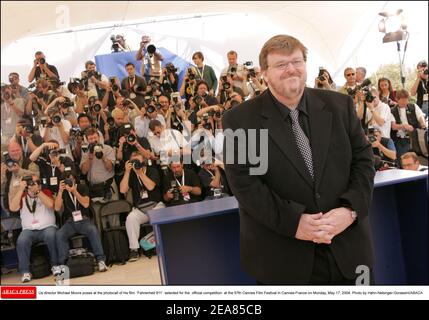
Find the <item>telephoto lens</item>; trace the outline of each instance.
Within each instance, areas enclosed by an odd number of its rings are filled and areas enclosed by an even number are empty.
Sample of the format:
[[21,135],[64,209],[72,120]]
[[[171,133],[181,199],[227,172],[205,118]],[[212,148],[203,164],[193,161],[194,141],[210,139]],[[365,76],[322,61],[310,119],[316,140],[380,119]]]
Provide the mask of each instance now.
[[101,105],[97,103],[98,104],[95,104],[93,108],[94,108],[94,111],[98,113],[99,112],[101,111]]
[[135,135],[131,134],[130,133],[127,137],[127,141],[130,143],[134,143],[132,142],[136,141],[136,139]]

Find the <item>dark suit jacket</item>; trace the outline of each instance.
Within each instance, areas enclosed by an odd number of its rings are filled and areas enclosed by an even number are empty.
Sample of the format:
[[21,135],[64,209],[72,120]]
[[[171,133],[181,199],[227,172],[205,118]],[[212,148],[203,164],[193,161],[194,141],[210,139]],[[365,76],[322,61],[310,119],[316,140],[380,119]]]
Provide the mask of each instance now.
[[[129,94],[132,92],[135,92],[130,86],[128,79],[128,77],[125,78],[121,80],[121,90],[125,90],[129,93],[128,94],[127,98],[129,98]],[[136,98],[132,99],[131,100],[139,107],[144,105],[144,98],[145,94],[143,93],[144,94],[136,93]],[[135,77],[136,79],[134,85],[138,85],[143,87],[143,91],[146,91],[147,85],[145,79],[141,77],[136,75]]]
[[[234,138],[225,131],[224,157],[228,182],[239,203],[240,213],[240,233],[241,261],[243,270],[265,284],[305,284],[309,282],[312,273],[315,243],[308,241],[297,240],[295,236],[301,214],[324,212],[347,204],[357,212],[359,220],[333,239],[330,247],[341,271],[345,277],[352,279],[358,276],[355,272],[358,265],[372,266],[373,259],[368,216],[368,210],[372,195],[375,171],[373,165],[373,155],[370,144],[366,139],[354,109],[352,99],[346,95],[326,90],[305,88],[306,94],[315,177],[314,185],[298,150],[288,121],[287,130],[279,111],[267,91],[255,98],[247,101],[225,113],[223,117],[223,128],[235,130],[239,128],[248,129],[268,129],[268,142],[258,142],[256,148],[258,156],[261,148],[266,147],[268,151],[268,168],[266,173],[258,176],[249,174],[249,167],[259,167],[250,163],[248,158],[245,164],[237,163],[237,144],[234,149],[234,164],[227,164],[227,156],[229,145]],[[256,152],[252,146],[250,152]],[[258,132],[257,142],[260,136]]]

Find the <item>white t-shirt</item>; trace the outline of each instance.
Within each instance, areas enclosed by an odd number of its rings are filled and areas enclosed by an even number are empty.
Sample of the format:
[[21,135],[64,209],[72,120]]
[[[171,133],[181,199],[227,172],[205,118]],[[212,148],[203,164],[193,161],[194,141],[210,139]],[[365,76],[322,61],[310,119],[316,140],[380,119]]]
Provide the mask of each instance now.
[[[155,135],[150,131],[148,135],[148,139],[152,149],[155,153],[159,153],[162,158],[163,153],[165,156],[169,150],[173,150],[173,152],[179,152],[181,147],[183,148],[189,145],[189,141],[188,143],[183,136],[179,131],[172,129],[165,129],[161,134],[160,138]],[[164,163],[168,160],[165,159],[161,159],[161,162]]]
[[[62,137],[58,128],[59,127],[54,126],[53,128],[47,128],[47,130],[50,130],[49,135],[50,139],[55,139],[59,144],[60,148],[64,148],[66,151],[66,155],[71,158],[73,159],[70,146],[68,142],[66,145]],[[65,133],[69,133],[72,126],[70,122],[68,120],[62,119],[62,123],[64,128]]]
[[[392,118],[394,119],[393,115],[391,114],[390,107],[386,104],[382,102],[380,102],[374,109],[385,122],[382,126],[378,125],[376,121],[374,120],[371,125],[375,128],[380,130],[381,132],[382,137],[386,138],[390,138],[391,124]],[[372,112],[368,109],[367,108],[369,120],[373,117]]]
[[[150,130],[149,129],[149,124],[152,119],[150,119],[147,117],[137,116],[134,121],[134,125],[136,133],[138,137],[143,137],[147,138]],[[159,121],[165,128],[165,120],[163,116],[161,115],[159,113],[155,119]]]
[[[23,230],[42,230],[48,227],[52,226],[56,226],[54,210],[46,207],[39,198],[35,198],[36,202],[36,206],[34,214],[30,212],[26,204],[26,198],[31,209],[33,204],[33,199],[27,196],[26,196],[21,199],[21,207],[20,214],[21,222]],[[44,193],[52,198],[52,193],[48,190],[43,190]]]

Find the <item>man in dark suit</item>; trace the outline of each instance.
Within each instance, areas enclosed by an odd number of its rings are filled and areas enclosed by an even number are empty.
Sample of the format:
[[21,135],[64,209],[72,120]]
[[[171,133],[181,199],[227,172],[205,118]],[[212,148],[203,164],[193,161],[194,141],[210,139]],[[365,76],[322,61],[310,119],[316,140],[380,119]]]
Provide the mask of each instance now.
[[[260,66],[269,89],[259,96],[247,101],[225,113],[223,119],[223,125],[225,137],[224,154],[228,182],[239,203],[241,260],[244,271],[256,278],[259,284],[329,284],[352,285],[360,274],[357,267],[362,265],[371,270],[373,258],[368,217],[368,210],[372,196],[374,175],[373,156],[370,144],[365,137],[350,97],[332,91],[306,88],[306,66],[307,50],[300,41],[290,36],[278,35],[268,40],[260,52]],[[246,161],[240,161],[238,155],[242,150],[243,143],[235,143],[234,135],[228,130],[244,129],[247,143],[247,153],[260,154],[261,162],[266,162],[266,171],[262,174],[254,175],[254,156],[246,156]],[[268,129],[265,141],[259,140],[265,136],[262,129]],[[256,134],[256,139],[249,133],[252,129]],[[228,161],[232,151],[234,161]]]
[[138,107],[144,106],[144,98],[147,86],[145,79],[135,74],[135,67],[133,63],[129,62],[124,66],[129,76],[125,78],[121,81],[121,88],[127,92],[127,98],[131,99]]

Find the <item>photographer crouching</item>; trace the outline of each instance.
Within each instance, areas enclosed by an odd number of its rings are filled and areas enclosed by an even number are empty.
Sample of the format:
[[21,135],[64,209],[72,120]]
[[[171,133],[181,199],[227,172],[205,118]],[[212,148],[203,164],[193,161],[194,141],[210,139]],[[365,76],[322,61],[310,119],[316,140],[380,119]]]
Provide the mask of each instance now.
[[375,128],[369,128],[367,137],[369,142],[372,144],[372,148],[375,159],[375,170],[383,170],[387,168],[393,167],[397,167],[396,161],[397,159],[396,153],[396,149],[394,143],[392,139],[382,137],[380,130]]

